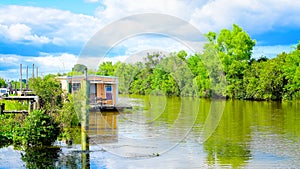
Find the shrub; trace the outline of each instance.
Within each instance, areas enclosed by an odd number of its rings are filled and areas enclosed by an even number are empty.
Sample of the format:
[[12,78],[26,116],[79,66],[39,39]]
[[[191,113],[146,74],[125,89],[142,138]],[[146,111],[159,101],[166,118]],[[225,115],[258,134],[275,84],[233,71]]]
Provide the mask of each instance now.
[[13,138],[13,133],[18,127],[19,129],[20,124],[23,120],[23,116],[17,115],[8,115],[2,114],[4,115],[0,115],[0,149],[1,147],[10,146],[8,145],[12,144]]
[[13,138],[15,147],[22,146],[25,148],[36,146],[49,146],[53,144],[57,138],[58,135],[60,130],[58,124],[53,120],[51,116],[47,115],[44,111],[38,110],[36,110],[32,112],[25,118],[23,125],[14,132],[14,136]]

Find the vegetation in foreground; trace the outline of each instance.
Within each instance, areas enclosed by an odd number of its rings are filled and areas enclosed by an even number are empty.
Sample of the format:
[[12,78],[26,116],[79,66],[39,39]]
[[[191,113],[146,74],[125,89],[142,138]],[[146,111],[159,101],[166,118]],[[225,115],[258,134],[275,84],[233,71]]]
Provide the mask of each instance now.
[[[16,114],[6,114],[0,115],[0,121],[2,125],[0,127],[0,141],[1,139],[0,147],[11,145],[14,145],[14,147],[25,151],[29,148],[36,147],[47,147],[52,146],[57,139],[72,140],[75,138],[75,133],[73,132],[73,128],[78,128],[79,122],[73,103],[72,95],[67,96],[67,98],[63,98],[60,82],[52,75],[48,75],[43,78],[30,79],[30,86],[35,93],[40,97],[40,110],[35,110],[28,115]],[[5,103],[5,109],[10,110],[23,110],[28,108],[26,103],[14,101],[0,101]]]

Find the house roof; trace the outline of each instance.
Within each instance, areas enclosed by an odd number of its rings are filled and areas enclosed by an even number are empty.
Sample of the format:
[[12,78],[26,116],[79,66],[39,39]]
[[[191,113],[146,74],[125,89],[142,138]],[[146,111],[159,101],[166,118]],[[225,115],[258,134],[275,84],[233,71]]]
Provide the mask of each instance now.
[[[110,76],[91,75],[88,75],[87,78],[89,82],[90,80],[90,83],[101,83],[110,84],[114,84],[118,83],[118,77]],[[70,83],[80,83],[80,81],[85,79],[85,77],[86,76],[82,75],[77,76],[79,75],[75,76],[62,76],[57,78],[62,81],[63,80],[65,80],[69,82]]]

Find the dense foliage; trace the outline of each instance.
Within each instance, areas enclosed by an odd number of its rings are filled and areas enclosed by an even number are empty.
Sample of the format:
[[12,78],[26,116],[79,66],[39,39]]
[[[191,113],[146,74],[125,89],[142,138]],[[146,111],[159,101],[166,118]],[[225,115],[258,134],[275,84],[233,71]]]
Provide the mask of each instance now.
[[172,53],[167,57],[158,52],[149,54],[145,57],[143,62],[131,63],[127,63],[117,62],[115,65],[110,62],[103,62],[96,73],[100,75],[113,75],[119,77],[119,93],[147,94],[154,94],[194,96],[201,97],[222,97],[238,99],[261,100],[285,100],[300,99],[300,44],[291,53],[280,53],[277,57],[269,59],[265,56],[257,59],[252,58],[252,50],[256,42],[250,38],[248,34],[237,25],[233,25],[232,30],[226,29],[221,30],[218,34],[214,32],[210,32],[206,35],[208,42],[204,47],[203,53],[198,53],[188,56],[184,50],[177,53]]
[[[77,115],[74,108],[73,100],[71,96],[65,96],[68,98],[63,98],[61,86],[59,82],[54,75],[48,75],[43,78],[30,79],[30,87],[33,91],[33,92],[39,96],[39,100],[40,110],[31,111],[27,117],[25,114],[6,114],[0,115],[0,140],[1,142],[0,147],[14,144],[15,147],[20,147],[26,150],[28,147],[45,146],[51,145],[55,141],[59,135],[61,139],[73,140],[74,138],[76,128],[78,128],[79,122]],[[1,100],[0,103],[5,103],[5,110],[27,110],[28,106],[27,102]]]
[[2,78],[0,78],[0,88],[5,87],[7,86],[5,80]]
[[39,77],[38,78],[30,79],[29,84],[29,85],[32,91],[33,90],[36,95],[38,95],[40,100],[39,101],[40,108],[48,112],[48,113],[55,112],[57,108],[62,106],[62,89],[60,83],[55,77],[54,75],[48,75],[43,78]]
[[60,130],[58,124],[54,121],[52,117],[40,110],[35,110],[29,114],[25,119],[21,127],[15,128],[14,129],[14,138],[13,136],[14,145],[18,147],[19,146],[26,148],[30,147],[41,146],[49,146],[53,144],[58,136]]
[[3,147],[7,146],[13,143],[13,138],[15,130],[16,129],[20,127],[20,123],[23,121],[24,117],[21,115],[0,115],[0,123],[1,121],[0,130],[0,148]]
[[39,96],[40,100],[40,109],[44,110],[48,114],[58,123],[61,129],[60,138],[67,139],[71,139],[75,136],[72,130],[71,132],[71,128],[79,126],[79,122],[77,114],[75,110],[74,105],[73,99],[71,95],[64,95],[59,81],[54,75],[48,75],[42,78],[31,79],[29,84],[31,89]]

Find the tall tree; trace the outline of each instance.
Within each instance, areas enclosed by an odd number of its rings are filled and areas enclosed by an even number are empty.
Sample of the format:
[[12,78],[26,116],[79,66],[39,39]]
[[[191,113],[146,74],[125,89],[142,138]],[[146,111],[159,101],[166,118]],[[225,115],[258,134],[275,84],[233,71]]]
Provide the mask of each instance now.
[[115,72],[115,66],[111,63],[113,62],[103,62],[99,67],[98,71],[95,73],[98,75],[109,76],[113,76]]
[[252,40],[250,36],[241,28],[238,25],[234,24],[232,30],[226,29],[222,29],[219,34],[213,32],[209,32],[206,36],[210,43],[215,45],[219,57],[224,66],[224,70],[226,75],[227,87],[226,95],[232,98],[239,98],[244,97],[244,91],[240,90],[243,88],[242,81],[244,74],[244,70],[248,67],[248,62],[251,58],[252,50],[255,44],[255,40]]
[[[300,51],[297,47],[297,49],[293,51],[285,57],[285,63],[283,64],[284,74],[287,80],[288,81],[286,86],[285,87],[285,94],[284,98],[287,99],[300,98]],[[300,44],[300,42],[298,45],[299,48]]]
[[40,96],[40,104],[41,108],[45,110],[49,113],[56,112],[62,105],[62,97],[61,99],[62,91],[60,82],[56,79],[54,75],[49,74],[42,79],[41,77],[30,79],[29,84],[30,88],[39,96]]
[[86,69],[88,68],[84,65],[80,64],[78,64],[74,65],[74,67],[72,68],[72,72],[79,72],[83,74],[85,69]]
[[0,87],[6,87],[6,83],[4,79],[2,78],[0,78]]

